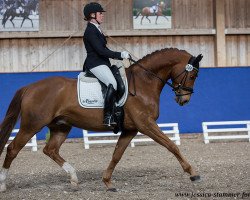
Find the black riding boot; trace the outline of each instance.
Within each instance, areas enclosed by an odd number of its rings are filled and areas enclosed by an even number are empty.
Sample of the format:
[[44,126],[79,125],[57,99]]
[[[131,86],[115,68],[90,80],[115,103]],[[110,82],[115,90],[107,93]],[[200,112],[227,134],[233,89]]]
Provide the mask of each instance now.
[[108,84],[110,85],[108,86],[104,102],[104,117],[103,124],[107,126],[115,126],[116,124],[116,122],[114,120],[114,112],[116,96],[116,90],[114,89],[112,84]]

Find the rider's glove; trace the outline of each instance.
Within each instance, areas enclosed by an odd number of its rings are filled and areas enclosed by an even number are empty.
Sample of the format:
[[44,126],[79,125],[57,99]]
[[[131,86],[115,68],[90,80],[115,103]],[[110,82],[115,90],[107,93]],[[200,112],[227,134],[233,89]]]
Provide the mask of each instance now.
[[129,52],[125,51],[124,51],[122,52],[121,53],[121,58],[125,59],[129,59],[130,57],[130,56]]

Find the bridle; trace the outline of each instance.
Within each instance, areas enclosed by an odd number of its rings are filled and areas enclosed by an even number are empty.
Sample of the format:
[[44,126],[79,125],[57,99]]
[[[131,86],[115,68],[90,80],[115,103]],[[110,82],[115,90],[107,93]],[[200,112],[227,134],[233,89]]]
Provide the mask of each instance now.
[[[196,66],[195,68],[191,63],[190,65],[190,60],[189,62],[186,66],[184,71],[175,77],[172,81],[172,83],[166,82],[166,84],[168,84],[171,88],[172,86],[172,89],[175,93],[177,97],[188,95],[190,95],[195,92],[194,91],[193,88],[189,87],[186,87],[185,84],[189,73],[193,71],[194,69],[196,72],[196,78],[198,75],[199,70]],[[177,85],[178,86],[174,86],[175,80],[182,75],[183,74],[184,74],[183,78],[181,80]],[[185,91],[188,93],[181,94],[180,95],[178,91],[180,91],[181,90]],[[192,60],[192,57],[191,58]]]
[[[199,70],[199,68],[195,66],[192,65],[194,65],[195,57],[192,56],[189,60],[189,61],[185,68],[183,72],[182,72],[173,79],[172,78],[172,83],[169,82],[164,80],[158,76],[153,72],[147,69],[142,65],[136,61],[130,56],[129,60],[133,62],[145,71],[163,83],[164,86],[166,84],[172,88],[172,91],[174,91],[176,96],[179,97],[192,94],[194,92],[193,88],[189,87],[186,87],[185,85],[188,75],[188,73],[193,71],[194,69],[197,73],[196,74],[197,77]],[[129,84],[132,77],[133,79],[134,88],[135,92],[133,93],[130,92],[131,95],[134,96],[136,95],[135,82],[135,80],[133,74],[131,69],[128,79]],[[181,81],[175,87],[175,80],[182,75],[183,73],[184,75]],[[185,91],[188,93],[180,94],[178,93],[180,92],[177,92],[181,90]]]

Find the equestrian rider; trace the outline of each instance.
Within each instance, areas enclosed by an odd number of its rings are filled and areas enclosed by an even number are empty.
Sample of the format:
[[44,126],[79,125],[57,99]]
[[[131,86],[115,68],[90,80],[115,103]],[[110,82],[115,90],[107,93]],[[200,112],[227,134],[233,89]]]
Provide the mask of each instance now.
[[114,126],[117,124],[114,120],[114,109],[116,98],[117,83],[110,69],[111,65],[109,58],[122,60],[123,59],[128,59],[130,56],[127,51],[119,52],[112,51],[106,47],[107,41],[100,28],[100,24],[103,22],[104,16],[104,10],[100,4],[92,2],[86,5],[83,10],[85,18],[88,23],[84,35],[83,39],[87,53],[87,57],[84,63],[83,71],[90,71],[98,79],[107,86],[107,90],[104,101],[104,117],[103,124],[107,126]]
[[159,4],[158,0],[151,0],[151,6],[150,6],[153,11],[154,14],[156,15],[158,11],[158,8]]
[[18,11],[18,12],[23,13],[24,12],[25,2],[26,4],[25,0],[16,0],[15,7]]

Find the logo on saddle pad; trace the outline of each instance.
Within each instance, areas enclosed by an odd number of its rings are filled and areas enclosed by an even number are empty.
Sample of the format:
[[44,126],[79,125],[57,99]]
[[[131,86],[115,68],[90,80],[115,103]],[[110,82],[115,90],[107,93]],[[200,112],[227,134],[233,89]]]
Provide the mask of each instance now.
[[96,100],[86,99],[84,100],[83,98],[82,102],[83,104],[87,103],[85,104],[95,104],[99,102]]
[[[80,105],[81,106],[85,108],[103,108],[104,106],[104,99],[101,86],[99,82],[96,78],[88,77],[85,76],[86,72],[82,72],[78,75],[77,88],[78,101]],[[116,103],[116,106],[121,107],[125,104],[128,94],[128,88],[127,79],[124,67],[121,67],[119,70],[124,84],[125,86],[125,91],[123,95],[120,99],[118,103]]]

